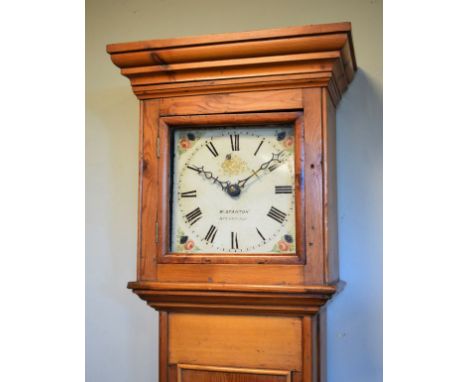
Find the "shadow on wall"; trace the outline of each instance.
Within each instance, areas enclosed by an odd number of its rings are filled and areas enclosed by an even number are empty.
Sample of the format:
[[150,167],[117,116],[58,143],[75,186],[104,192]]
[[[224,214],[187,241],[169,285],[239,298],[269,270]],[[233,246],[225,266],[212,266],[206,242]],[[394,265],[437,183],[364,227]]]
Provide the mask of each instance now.
[[344,96],[337,110],[337,167],[340,268],[340,276],[347,284],[344,290],[328,307],[328,366],[329,382],[347,381],[352,382],[374,382],[382,380],[382,156],[383,150],[382,137],[382,89],[362,70],[358,70],[354,79]]

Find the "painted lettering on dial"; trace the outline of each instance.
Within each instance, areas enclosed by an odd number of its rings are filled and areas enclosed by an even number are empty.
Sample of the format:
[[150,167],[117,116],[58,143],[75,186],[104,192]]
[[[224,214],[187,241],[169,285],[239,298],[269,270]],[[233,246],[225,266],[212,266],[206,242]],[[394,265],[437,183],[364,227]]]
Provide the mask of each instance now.
[[239,249],[237,233],[233,232],[231,232],[231,249]]
[[197,191],[195,190],[191,190],[193,191],[189,191],[183,192],[181,193],[181,197],[186,198],[193,198],[197,196]]
[[186,217],[188,223],[192,226],[193,225],[201,219],[202,213],[199,207],[198,207],[184,216]]
[[275,186],[275,193],[278,194],[291,194],[292,192],[292,186],[290,185],[287,185],[283,186]]
[[264,139],[262,139],[257,148],[254,154],[255,157],[257,154],[264,142]]
[[264,242],[266,240],[262,233],[261,232],[257,227],[256,230],[258,234],[262,239]]
[[272,206],[269,211],[267,215],[269,217],[278,222],[282,224],[285,221],[287,214],[283,212],[276,208],[277,207]]
[[204,240],[208,242],[213,243],[214,240],[217,233],[217,228],[213,225],[211,225],[210,228],[207,233],[204,239]]
[[230,135],[231,147],[232,151],[239,151],[239,134],[232,134]]
[[217,149],[216,151],[216,147],[213,144],[213,142],[207,142],[206,146],[210,152],[214,157],[217,157],[219,155]]

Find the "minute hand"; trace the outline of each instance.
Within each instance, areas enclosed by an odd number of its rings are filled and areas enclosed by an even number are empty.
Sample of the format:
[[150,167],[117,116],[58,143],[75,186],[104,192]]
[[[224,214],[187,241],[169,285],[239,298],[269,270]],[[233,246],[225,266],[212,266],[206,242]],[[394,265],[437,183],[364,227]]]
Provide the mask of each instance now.
[[281,157],[284,152],[285,151],[280,151],[280,152],[272,154],[272,158],[268,161],[267,161],[260,165],[258,169],[257,170],[252,172],[252,174],[245,178],[238,181],[237,184],[240,188],[244,188],[249,179],[253,177],[258,175],[261,171],[264,171],[269,168],[271,164],[276,162],[278,163],[282,163],[283,161]]

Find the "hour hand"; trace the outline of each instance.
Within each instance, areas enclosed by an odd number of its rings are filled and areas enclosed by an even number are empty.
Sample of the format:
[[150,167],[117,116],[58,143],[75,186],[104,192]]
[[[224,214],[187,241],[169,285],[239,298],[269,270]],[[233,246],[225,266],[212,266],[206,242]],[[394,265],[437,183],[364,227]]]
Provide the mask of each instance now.
[[217,176],[215,177],[213,173],[204,169],[204,166],[199,167],[195,165],[187,165],[187,169],[188,168],[196,172],[208,180],[212,180],[214,184],[218,184],[221,188],[222,190],[227,192],[229,188],[230,182],[226,181],[220,181],[218,177]]

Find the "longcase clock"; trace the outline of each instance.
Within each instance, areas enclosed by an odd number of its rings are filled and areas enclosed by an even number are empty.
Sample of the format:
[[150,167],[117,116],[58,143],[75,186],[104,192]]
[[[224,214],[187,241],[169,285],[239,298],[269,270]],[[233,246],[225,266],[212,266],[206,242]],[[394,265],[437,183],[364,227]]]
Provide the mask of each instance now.
[[356,70],[350,23],[339,23],[216,35],[115,44],[106,46],[112,60],[130,80],[133,91],[140,101],[140,128],[137,278],[127,286],[159,312],[159,382],[267,381],[292,382],[325,382],[326,305],[342,285],[339,276],[337,236],[335,143],[335,109]]

